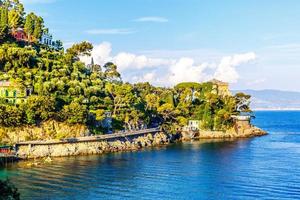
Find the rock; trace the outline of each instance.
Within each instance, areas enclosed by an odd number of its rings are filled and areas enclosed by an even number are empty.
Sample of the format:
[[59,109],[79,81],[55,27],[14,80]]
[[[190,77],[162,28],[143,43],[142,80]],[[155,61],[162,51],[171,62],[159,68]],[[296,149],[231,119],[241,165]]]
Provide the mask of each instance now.
[[28,159],[29,158],[55,157],[66,156],[84,155],[91,154],[99,154],[108,152],[112,152],[134,150],[141,149],[141,148],[154,146],[157,145],[161,145],[170,143],[172,141],[172,137],[170,137],[166,134],[162,132],[154,134],[156,135],[150,134],[146,134],[143,136],[139,136],[139,137],[124,141],[117,139],[113,141],[102,141],[82,142],[64,143],[60,144],[44,145],[29,145],[19,146],[17,153],[20,158]]

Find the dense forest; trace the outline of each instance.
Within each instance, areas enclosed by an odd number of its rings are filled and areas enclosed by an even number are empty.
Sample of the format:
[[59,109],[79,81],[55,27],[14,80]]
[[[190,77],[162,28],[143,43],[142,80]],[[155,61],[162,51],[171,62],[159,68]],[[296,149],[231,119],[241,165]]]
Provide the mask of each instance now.
[[[108,117],[108,112],[111,116],[113,130],[136,129],[147,126],[151,127],[160,125],[168,131],[174,131],[186,125],[189,119],[201,120],[201,128],[205,129],[222,130],[230,128],[232,124],[231,116],[244,111],[249,111],[249,96],[241,93],[231,96],[218,95],[214,90],[212,83],[182,83],[172,88],[156,87],[148,83],[139,83],[133,84],[123,82],[117,66],[111,62],[107,63],[102,66],[95,64],[86,65],[80,61],[80,57],[85,55],[90,56],[93,46],[88,42],[82,42],[64,50],[60,41],[55,41],[61,48],[55,49],[39,43],[42,34],[49,31],[44,25],[44,20],[33,13],[25,14],[23,5],[17,0],[5,0],[0,2],[0,81],[9,81],[19,85],[23,88],[31,88],[32,94],[22,103],[18,104],[7,102],[4,98],[0,99],[0,126],[7,127],[16,127],[30,125],[37,125],[43,121],[54,120],[71,124],[86,124],[92,133],[99,134],[109,131],[101,122]],[[18,41],[11,34],[18,28],[22,28],[26,34],[27,40]]]

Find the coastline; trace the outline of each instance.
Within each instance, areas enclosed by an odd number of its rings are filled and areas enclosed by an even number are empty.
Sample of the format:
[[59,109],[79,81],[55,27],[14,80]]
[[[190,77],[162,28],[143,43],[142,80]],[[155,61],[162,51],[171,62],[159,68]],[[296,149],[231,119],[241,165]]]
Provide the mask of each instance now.
[[67,156],[88,155],[108,153],[114,152],[131,151],[135,151],[146,147],[150,147],[164,145],[178,141],[180,141],[179,135],[168,134],[161,132],[159,132],[154,134],[146,133],[140,136],[130,138],[124,137],[118,137],[114,139],[105,140],[97,141],[73,142],[59,143],[48,144],[28,145],[22,145],[17,148],[17,155],[20,159],[25,160],[30,159],[50,157],[63,157]]
[[255,109],[251,109],[256,112],[265,111],[280,111],[284,112],[285,111],[300,111],[300,108],[253,108]]
[[176,134],[169,134],[164,132],[150,133],[145,133],[145,134],[130,138],[126,137],[119,137],[114,139],[98,141],[71,142],[61,143],[31,145],[31,144],[19,146],[17,150],[17,156],[22,160],[41,158],[62,157],[69,156],[88,155],[108,153],[114,152],[135,151],[145,148],[150,147],[154,147],[163,145],[167,145],[171,143],[188,141],[192,140],[211,139],[228,139],[249,138],[258,136],[262,136],[267,134],[266,132],[256,127],[252,127],[240,133],[238,133],[231,130],[223,132],[219,131],[200,131],[200,134],[193,137],[189,134],[185,132],[181,132]]

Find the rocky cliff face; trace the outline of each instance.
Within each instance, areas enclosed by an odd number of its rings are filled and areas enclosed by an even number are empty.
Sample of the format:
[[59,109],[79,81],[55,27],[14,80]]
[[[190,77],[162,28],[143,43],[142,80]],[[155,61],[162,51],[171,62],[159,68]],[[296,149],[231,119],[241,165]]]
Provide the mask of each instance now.
[[153,135],[149,134],[128,140],[121,141],[120,139],[111,141],[100,141],[86,142],[68,143],[62,144],[40,145],[29,145],[19,146],[17,153],[20,158],[26,159],[48,157],[73,156],[77,155],[98,154],[110,152],[124,151],[137,150],[145,147],[149,147],[154,146],[167,144],[175,140],[175,138],[168,135],[164,133],[157,133]]
[[234,129],[230,129],[226,131],[211,131],[201,130],[198,132],[191,133],[189,132],[183,132],[182,134],[182,138],[183,140],[200,139],[217,139],[236,138],[248,138],[258,136],[266,135],[267,133],[258,127],[252,126],[249,128],[238,132]]
[[66,123],[59,122],[52,120],[44,122],[37,126],[36,125],[32,126],[25,126],[21,127],[11,128],[0,127],[0,143],[4,143],[13,144],[19,142],[27,141],[32,140],[44,140],[55,139],[68,138],[84,136],[89,133],[88,128],[84,125],[78,124],[70,125]]

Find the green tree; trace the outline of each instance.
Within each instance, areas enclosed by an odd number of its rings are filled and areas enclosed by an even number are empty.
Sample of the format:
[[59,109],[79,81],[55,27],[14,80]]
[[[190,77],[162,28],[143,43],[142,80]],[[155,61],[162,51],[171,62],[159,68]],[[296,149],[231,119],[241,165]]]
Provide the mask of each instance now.
[[243,93],[237,93],[234,97],[236,101],[236,110],[240,112],[251,112],[250,106],[251,100],[250,102],[251,96]]
[[61,118],[71,124],[75,124],[78,123],[82,124],[86,123],[87,119],[87,110],[86,106],[80,104],[76,102],[72,102],[70,105],[66,105],[64,106],[62,111],[61,112]]
[[35,19],[36,17],[34,13],[31,13],[27,15],[25,19],[25,22],[24,29],[27,35],[29,43],[30,42],[31,42],[32,37],[34,33],[35,27]]
[[24,118],[24,113],[22,109],[20,109],[13,105],[0,105],[0,125],[6,127],[15,127],[20,126],[23,124]]
[[113,104],[113,116],[115,116],[123,109],[131,105],[134,101],[135,95],[134,97],[132,85],[128,84],[120,84],[122,85],[111,83],[107,83],[106,86],[105,90],[106,90],[109,96],[112,100]]
[[92,44],[88,42],[85,41],[78,44],[74,44],[73,46],[66,50],[65,59],[66,63],[70,65],[75,62],[80,60],[79,56],[90,56],[93,48]]
[[8,32],[8,8],[5,6],[1,6],[0,9],[0,39],[3,39],[7,36]]
[[107,63],[103,66],[105,70],[104,73],[105,76],[108,81],[113,82],[120,82],[121,80],[121,76],[119,72],[117,71],[117,67],[114,63],[110,62]]
[[57,50],[59,50],[60,51],[64,49],[63,46],[63,42],[61,40],[57,40],[56,42],[55,40],[55,44],[57,48]]
[[55,109],[55,101],[54,97],[44,96],[39,96],[33,95],[28,98],[26,104],[24,105],[25,107],[27,119],[27,123],[32,124],[40,121],[47,120],[53,117],[54,117]]
[[146,106],[145,108],[146,112],[148,110],[156,110],[158,108],[159,104],[159,97],[157,95],[153,94],[147,94],[145,97]]
[[44,22],[42,17],[39,17],[35,16],[34,19],[34,27],[33,36],[37,41],[41,38],[43,31],[43,26],[44,26],[43,24]]
[[15,9],[11,10],[8,14],[8,21],[9,27],[13,30],[11,31],[15,31],[19,26],[20,28],[21,22],[22,24],[22,19],[20,13],[16,10]]

